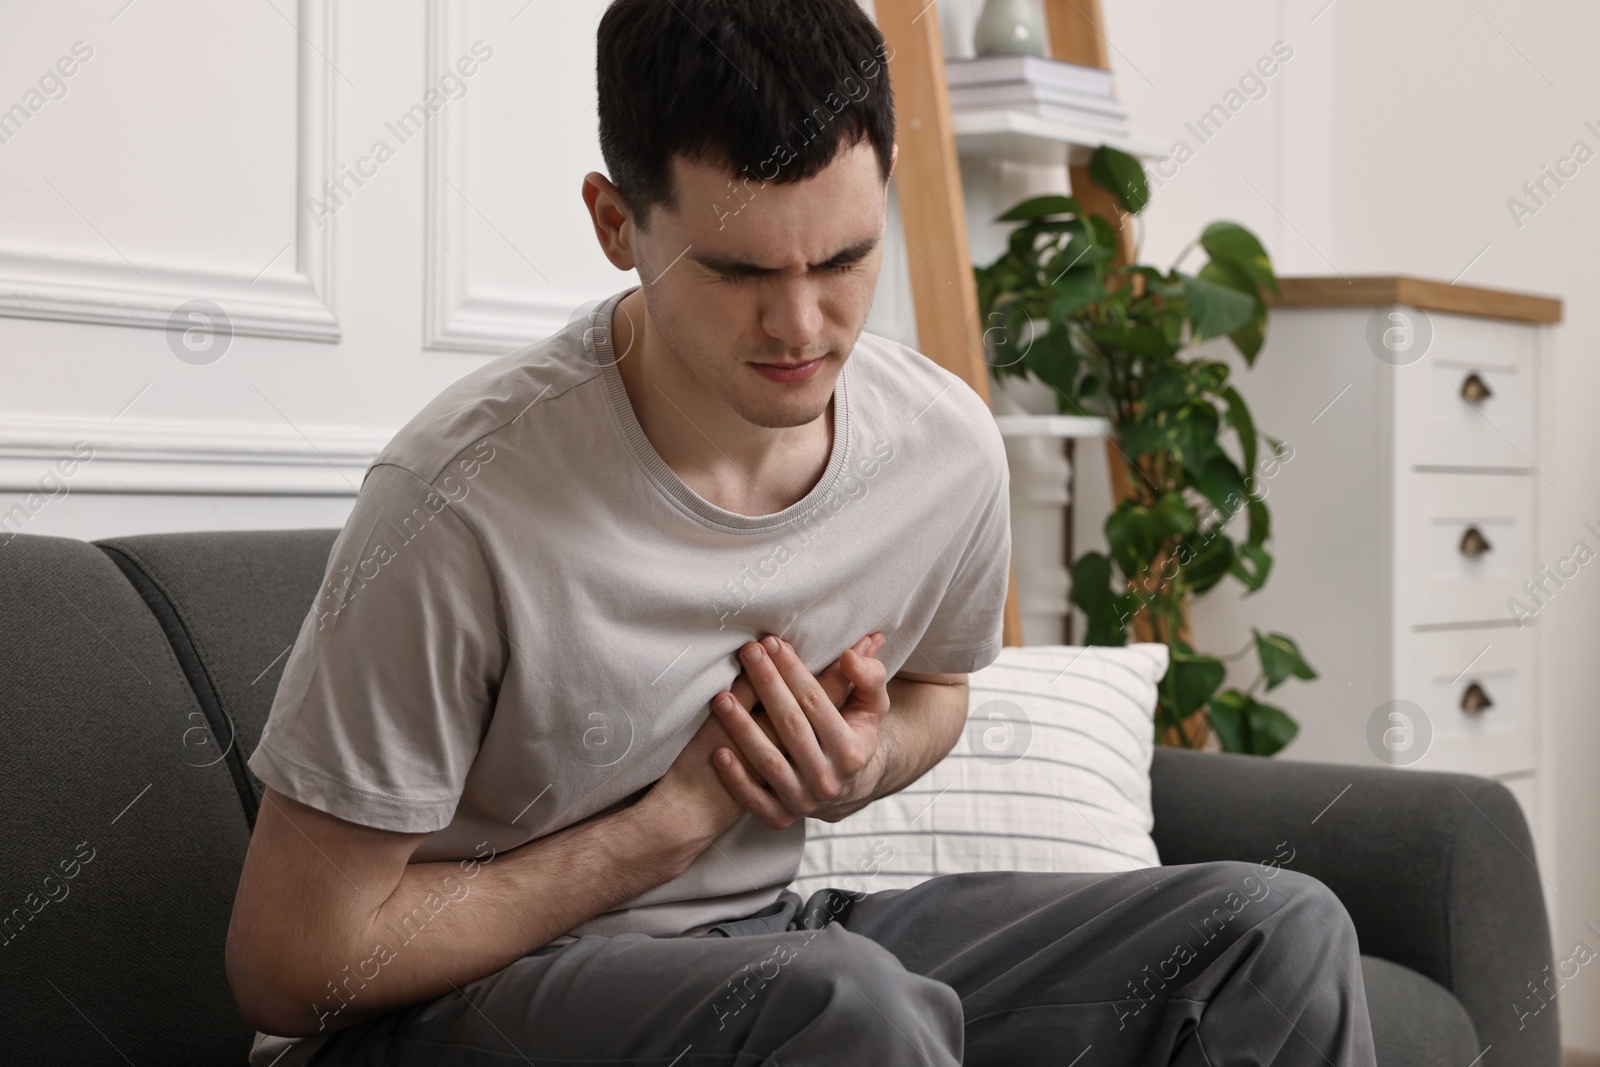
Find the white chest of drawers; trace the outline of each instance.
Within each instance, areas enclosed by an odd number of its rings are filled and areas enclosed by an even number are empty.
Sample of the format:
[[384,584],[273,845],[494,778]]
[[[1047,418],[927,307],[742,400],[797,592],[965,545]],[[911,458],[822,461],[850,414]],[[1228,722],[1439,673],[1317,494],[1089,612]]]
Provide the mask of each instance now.
[[1537,438],[1539,361],[1561,309],[1558,301],[1401,278],[1285,279],[1256,368],[1234,375],[1262,431],[1286,441],[1288,460],[1258,474],[1272,513],[1275,566],[1261,595],[1214,594],[1195,606],[1196,631],[1208,649],[1237,648],[1249,639],[1251,625],[1292,635],[1322,676],[1316,682],[1286,686],[1263,698],[1284,705],[1303,727],[1285,757],[1469,772],[1500,778],[1523,803],[1541,860],[1552,855],[1542,770],[1538,679],[1540,620],[1526,583],[1543,583],[1542,603],[1561,593],[1541,572],[1538,534],[1538,499],[1551,488],[1539,467]]

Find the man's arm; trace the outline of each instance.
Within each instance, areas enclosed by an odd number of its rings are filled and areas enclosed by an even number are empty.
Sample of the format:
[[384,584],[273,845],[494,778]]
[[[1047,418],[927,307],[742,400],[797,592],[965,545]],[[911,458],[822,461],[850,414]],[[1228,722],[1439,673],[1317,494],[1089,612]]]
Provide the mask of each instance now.
[[[712,754],[732,744],[720,721],[709,716],[667,771],[638,801],[496,855],[455,862],[408,863],[427,833],[402,833],[357,825],[267,789],[247,853],[227,935],[225,962],[229,982],[245,1022],[261,1032],[296,1037],[338,1030],[383,1012],[428,1000],[510,964],[580,924],[678,876],[744,813],[712,766]],[[818,680],[829,701],[843,703],[851,685],[836,662]],[[744,702],[755,702],[749,680],[741,676],[732,689]],[[865,637],[855,648],[867,655]]]
[[[508,965],[574,927],[677,875],[741,813],[731,799],[719,805],[709,787],[726,794],[713,774],[701,790],[652,791],[632,805],[477,861],[408,863],[408,858],[428,835],[375,829],[339,819],[268,789],[249,846],[226,940],[226,971],[242,1016],[256,1030],[290,1037],[336,1031],[382,1012],[427,1000]],[[709,749],[702,743],[698,761],[709,768]]]
[[882,797],[895,793],[920,778],[951,751],[964,731],[968,706],[967,675],[921,674],[902,671],[887,683],[890,705],[879,730],[878,748],[868,768],[873,784],[867,795],[827,821],[835,821]]

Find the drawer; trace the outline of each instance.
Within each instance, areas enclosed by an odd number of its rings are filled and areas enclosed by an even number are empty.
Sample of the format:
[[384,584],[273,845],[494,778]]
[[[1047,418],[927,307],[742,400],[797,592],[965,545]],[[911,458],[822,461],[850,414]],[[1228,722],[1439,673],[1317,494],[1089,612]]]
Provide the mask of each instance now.
[[1533,625],[1415,632],[1404,635],[1397,667],[1398,697],[1422,707],[1432,738],[1428,751],[1413,765],[1419,768],[1488,775],[1526,772],[1535,766],[1533,714]]
[[1535,575],[1532,528],[1534,474],[1402,472],[1396,480],[1395,575],[1401,601],[1400,626],[1504,621],[1516,618],[1507,606],[1509,598],[1522,596],[1521,586]]
[[1536,338],[1535,327],[1435,313],[1430,320],[1434,334],[1426,354],[1415,364],[1396,368],[1397,422],[1402,465],[1530,468],[1534,467],[1534,365]]

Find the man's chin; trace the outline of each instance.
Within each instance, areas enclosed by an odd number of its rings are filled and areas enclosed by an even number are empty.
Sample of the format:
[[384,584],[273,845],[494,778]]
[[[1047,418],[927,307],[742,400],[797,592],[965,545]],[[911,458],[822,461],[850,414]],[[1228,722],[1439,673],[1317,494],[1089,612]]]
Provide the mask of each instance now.
[[816,397],[787,396],[780,399],[769,396],[745,396],[734,406],[738,414],[749,423],[768,429],[782,429],[808,425],[825,415],[832,397],[832,389]]

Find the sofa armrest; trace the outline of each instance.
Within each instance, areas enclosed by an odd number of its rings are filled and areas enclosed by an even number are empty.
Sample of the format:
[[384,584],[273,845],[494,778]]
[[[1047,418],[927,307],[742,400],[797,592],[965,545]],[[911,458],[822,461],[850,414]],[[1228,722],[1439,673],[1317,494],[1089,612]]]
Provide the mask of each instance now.
[[1293,761],[1157,748],[1152,767],[1153,837],[1164,865],[1227,859],[1267,862],[1282,848],[1282,866],[1317,877],[1338,895],[1353,919],[1364,954],[1383,958],[1423,974],[1454,994],[1468,1011],[1483,1045],[1494,1045],[1497,1062],[1558,1065],[1560,1056],[1557,1005],[1533,997],[1530,986],[1557,988],[1545,904],[1528,828],[1517,802],[1502,783],[1475,776]]

